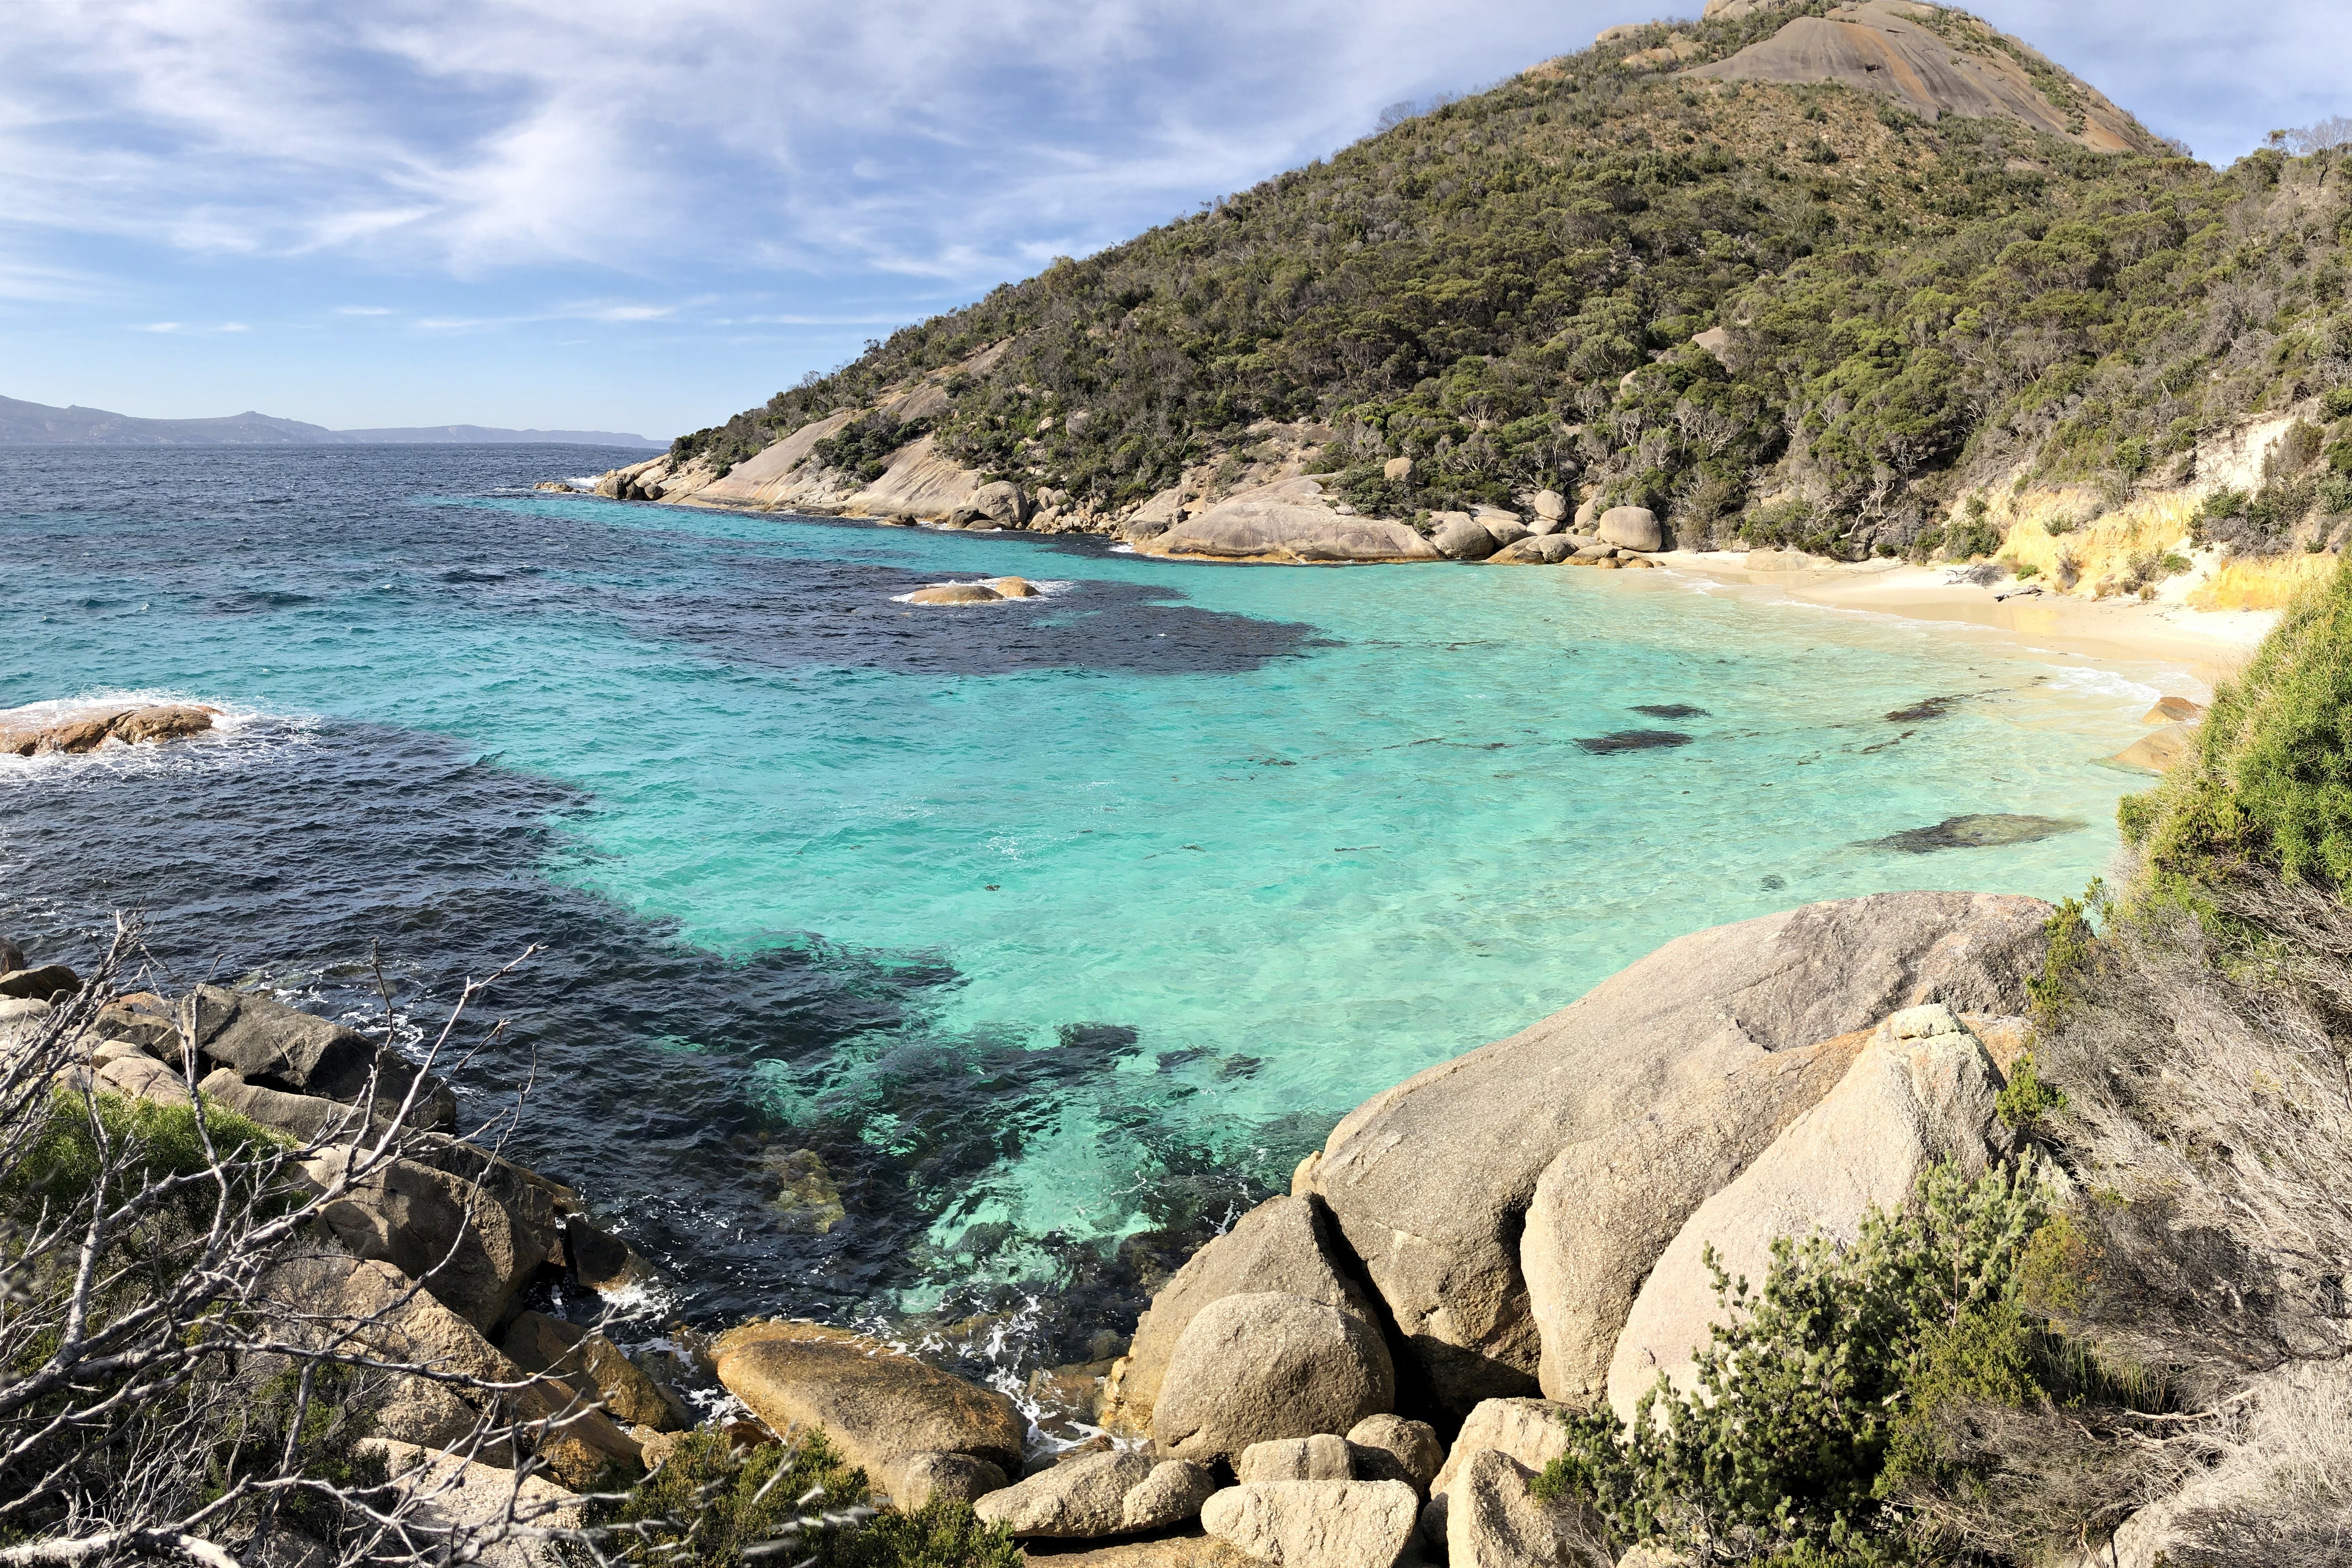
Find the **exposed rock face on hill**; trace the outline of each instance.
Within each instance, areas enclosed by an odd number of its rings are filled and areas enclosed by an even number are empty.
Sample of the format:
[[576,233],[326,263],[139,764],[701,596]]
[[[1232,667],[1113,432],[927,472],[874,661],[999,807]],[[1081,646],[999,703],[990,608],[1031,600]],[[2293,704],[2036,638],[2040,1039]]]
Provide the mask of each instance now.
[[[1727,59],[1693,68],[1686,75],[1718,79],[1793,84],[1834,83],[1889,96],[1931,123],[1948,114],[1977,118],[2006,118],[2107,153],[2130,150],[2139,142],[2131,119],[2095,90],[2025,46],[1958,13],[1908,0],[1861,0],[1822,16],[1795,18],[1770,38],[1748,47]],[[1727,12],[1710,5],[1710,17]]]

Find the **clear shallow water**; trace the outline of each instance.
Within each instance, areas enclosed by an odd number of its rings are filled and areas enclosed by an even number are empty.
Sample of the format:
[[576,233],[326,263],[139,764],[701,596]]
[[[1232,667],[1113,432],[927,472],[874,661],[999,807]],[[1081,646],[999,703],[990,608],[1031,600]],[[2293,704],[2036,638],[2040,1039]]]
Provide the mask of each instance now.
[[[537,1067],[517,1152],[571,1180],[676,1274],[690,1313],[932,1314],[1006,1363],[1081,1359],[1091,1328],[1124,1327],[1150,1273],[1271,1186],[1355,1102],[1419,1068],[1530,1023],[1675,934],[1814,899],[1916,886],[2075,892],[2113,852],[2112,805],[2134,781],[2090,763],[2128,743],[2168,672],[2097,670],[2013,653],[1969,631],[1751,604],[1662,574],[1428,568],[1283,570],[1171,564],[1084,543],[715,514],[511,491],[620,458],[572,448],[0,453],[0,704],[131,690],[226,703],[236,718],[217,737],[163,752],[0,764],[0,929],[49,953],[83,943],[110,904],[151,909],[157,952],[182,970],[258,975],[341,1008],[364,1008],[375,941],[413,1019],[534,942],[543,949],[501,994],[510,1028],[460,1075],[478,1110]],[[2039,843],[1916,855],[1871,843],[1963,813],[2025,813],[2086,824]],[[1006,572],[1054,585],[1045,598],[971,608],[903,605],[910,587]],[[771,1201],[813,1163],[838,1187],[844,1218]],[[1580,746],[1629,731],[1670,731],[1672,745]]]

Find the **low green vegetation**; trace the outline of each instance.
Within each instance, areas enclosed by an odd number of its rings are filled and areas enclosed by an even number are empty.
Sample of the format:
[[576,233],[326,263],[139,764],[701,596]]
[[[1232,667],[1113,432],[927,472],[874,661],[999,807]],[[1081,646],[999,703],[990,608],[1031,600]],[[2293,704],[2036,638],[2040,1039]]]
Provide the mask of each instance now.
[[741,1455],[720,1432],[704,1428],[682,1436],[666,1464],[625,1496],[593,1500],[585,1507],[583,1523],[611,1531],[604,1555],[649,1568],[742,1568],[746,1563],[811,1561],[820,1568],[1020,1568],[1023,1559],[1009,1535],[981,1523],[966,1505],[940,1500],[913,1512],[872,1511],[865,1473],[846,1464],[820,1431],[797,1435],[792,1445],[768,1445]]
[[2352,574],[2341,568],[2293,605],[2240,678],[2221,687],[2199,731],[2195,750],[2156,790],[2125,800],[2119,816],[2126,838],[2147,855],[2161,888],[2191,898],[2196,888],[2252,869],[2273,871],[2289,880],[2340,892],[2352,879]]
[[[1064,259],[968,307],[898,331],[855,361],[677,445],[728,464],[816,416],[867,405],[883,388],[956,366],[937,437],[962,462],[1110,507],[1249,451],[1270,421],[1314,442],[1356,507],[1394,515],[1510,499],[1543,486],[1656,508],[1684,533],[1833,553],[1990,553],[2006,518],[1979,509],[1944,521],[1961,490],[2012,466],[2117,493],[2171,479],[2200,437],[2313,395],[2332,398],[2256,494],[2207,526],[2252,546],[2352,504],[2352,315],[2346,306],[2344,150],[2265,151],[2216,172],[2151,136],[2112,156],[2003,121],[1921,121],[1871,94],[1838,88],[1694,82],[1628,59],[1666,40],[1661,26],[1549,62],[1085,259]],[[1680,26],[1702,61],[1724,58],[1828,0]],[[1957,11],[1932,20],[1964,47],[2017,50]],[[866,473],[880,454],[844,447],[842,466]],[[1405,481],[1378,477],[1391,457],[1416,460]],[[1712,353],[1692,339],[1716,327],[1726,336]]]
[[1695,1389],[1680,1395],[1664,1378],[1643,1396],[1629,1427],[1606,1408],[1570,1419],[1570,1450],[1538,1479],[1539,1497],[1580,1499],[1596,1510],[1614,1546],[1654,1542],[1706,1562],[1753,1561],[1853,1568],[1924,1560],[1935,1552],[1904,1501],[1913,1488],[1966,1485],[1969,1462],[1947,1438],[1945,1424],[1955,1406],[1987,1402],[2008,1407],[2081,1396],[2099,1373],[2067,1350],[2041,1310],[2043,1298],[2066,1277],[2073,1230],[2055,1211],[2042,1168],[2029,1159],[1969,1182],[1947,1165],[1925,1173],[1910,1210],[1870,1214],[1852,1245],[1818,1236],[1777,1241],[1760,1293],[1715,1269],[1717,1293],[1727,1319],[1698,1358]]

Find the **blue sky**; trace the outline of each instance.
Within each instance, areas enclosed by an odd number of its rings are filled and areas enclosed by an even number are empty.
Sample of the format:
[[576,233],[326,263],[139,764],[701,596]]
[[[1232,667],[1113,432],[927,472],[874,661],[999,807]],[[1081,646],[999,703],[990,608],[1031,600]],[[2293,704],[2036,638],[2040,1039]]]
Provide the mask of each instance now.
[[[1340,147],[1366,132],[1385,103],[1481,86],[1589,41],[1601,26],[1646,18],[1639,4],[1440,0],[1102,0],[1075,6],[1028,0],[9,0],[0,142],[0,395],[164,417],[260,411],[340,426],[447,423],[626,429],[661,437],[725,417],[890,330]],[[1975,8],[2088,78],[2147,123],[2224,163],[2269,131],[2351,110],[2352,12],[2336,0],[1985,1]]]

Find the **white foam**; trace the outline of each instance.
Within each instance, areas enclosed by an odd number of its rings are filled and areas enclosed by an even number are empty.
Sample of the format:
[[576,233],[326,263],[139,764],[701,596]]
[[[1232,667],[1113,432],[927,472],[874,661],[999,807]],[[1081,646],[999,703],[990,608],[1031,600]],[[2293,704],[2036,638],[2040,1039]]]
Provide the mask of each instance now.
[[212,727],[196,734],[157,744],[110,741],[89,752],[25,757],[0,754],[0,784],[47,782],[62,776],[149,777],[168,775],[189,768],[246,763],[289,747],[312,745],[320,721],[315,716],[274,713],[236,702],[175,689],[152,688],[99,688],[68,698],[44,700],[0,711],[0,729],[46,727],[81,714],[129,708],[181,705],[215,709]]
[[2133,704],[2152,704],[2163,695],[2161,689],[2108,669],[2081,666],[2059,667],[2048,680],[2049,689],[2068,693],[2107,698]]

